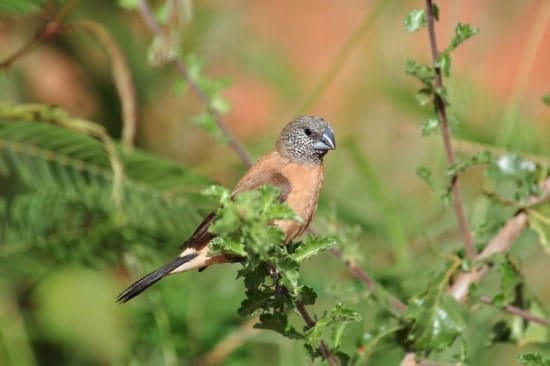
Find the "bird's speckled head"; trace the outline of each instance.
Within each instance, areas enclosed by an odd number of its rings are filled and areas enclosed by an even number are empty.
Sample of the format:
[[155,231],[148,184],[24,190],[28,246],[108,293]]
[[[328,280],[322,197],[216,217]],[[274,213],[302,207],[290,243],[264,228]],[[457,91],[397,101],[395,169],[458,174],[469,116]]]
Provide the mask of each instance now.
[[282,131],[277,143],[276,148],[282,155],[289,158],[294,161],[309,164],[321,164],[324,156],[328,151],[336,148],[334,132],[326,120],[321,117],[315,116],[301,116],[287,124]]

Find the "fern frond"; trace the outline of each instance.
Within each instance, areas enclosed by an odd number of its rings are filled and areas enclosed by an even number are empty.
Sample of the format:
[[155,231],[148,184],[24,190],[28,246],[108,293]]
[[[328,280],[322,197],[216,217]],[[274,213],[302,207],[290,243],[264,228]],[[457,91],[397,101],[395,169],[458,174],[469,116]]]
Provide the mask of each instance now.
[[[193,229],[204,210],[200,209],[205,199],[198,199],[198,193],[208,184],[207,180],[174,163],[138,150],[124,151],[116,145],[116,150],[125,173],[120,186],[121,204],[117,205],[110,196],[115,176],[111,161],[103,143],[91,137],[47,123],[0,120],[0,173],[13,181],[21,180],[27,188],[25,192],[12,192],[7,209],[3,215],[7,224],[3,242],[8,243],[25,243],[22,247],[42,248],[57,258],[67,254],[67,250],[80,259],[92,258],[82,253],[82,247],[91,252],[98,251],[95,255],[121,254],[126,246],[133,241],[144,242],[156,246],[165,241],[179,241]],[[104,250],[107,245],[113,247],[108,251]]]

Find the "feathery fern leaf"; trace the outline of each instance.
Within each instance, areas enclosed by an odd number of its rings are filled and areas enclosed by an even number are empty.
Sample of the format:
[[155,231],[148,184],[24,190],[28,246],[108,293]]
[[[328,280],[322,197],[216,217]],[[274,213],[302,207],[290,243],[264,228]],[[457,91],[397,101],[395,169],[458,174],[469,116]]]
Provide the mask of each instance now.
[[[138,243],[148,244],[140,247],[158,248],[160,243],[175,242],[167,246],[173,249],[184,236],[189,233],[200,218],[203,199],[198,199],[198,192],[208,184],[207,180],[178,165],[135,149],[127,152],[117,147],[117,151],[124,169],[124,175],[121,181],[121,203],[116,204],[111,195],[114,177],[111,160],[101,141],[48,123],[0,120],[0,172],[9,184],[2,194],[7,198],[5,209],[1,212],[5,226],[3,237],[4,246],[0,248],[0,257],[30,249],[57,259],[69,259],[83,262],[114,259],[125,251],[126,247]],[[17,181],[24,182],[24,189],[17,188]],[[141,257],[148,257],[151,253],[147,250]]]

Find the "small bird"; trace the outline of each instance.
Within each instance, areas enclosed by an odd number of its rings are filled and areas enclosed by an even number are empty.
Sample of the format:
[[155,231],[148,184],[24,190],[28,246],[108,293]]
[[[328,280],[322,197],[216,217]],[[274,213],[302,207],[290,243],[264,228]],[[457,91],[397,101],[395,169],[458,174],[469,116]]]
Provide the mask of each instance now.
[[[283,129],[272,151],[261,157],[245,174],[237,184],[232,193],[233,197],[244,191],[254,190],[266,184],[279,188],[281,193],[279,199],[304,220],[300,222],[292,220],[279,220],[273,223],[285,233],[285,244],[290,242],[306,230],[311,221],[317,206],[320,190],[324,180],[323,159],[327,152],[336,148],[334,132],[325,119],[315,116],[301,116],[288,123]],[[201,270],[213,264],[236,262],[236,257],[222,254],[208,256],[210,241],[216,236],[208,231],[209,227],[216,219],[216,212],[208,214],[190,237],[182,245],[182,251],[177,258],[148,274],[132,284],[118,296],[117,301],[123,303],[138,295],[165,276],[195,269]]]

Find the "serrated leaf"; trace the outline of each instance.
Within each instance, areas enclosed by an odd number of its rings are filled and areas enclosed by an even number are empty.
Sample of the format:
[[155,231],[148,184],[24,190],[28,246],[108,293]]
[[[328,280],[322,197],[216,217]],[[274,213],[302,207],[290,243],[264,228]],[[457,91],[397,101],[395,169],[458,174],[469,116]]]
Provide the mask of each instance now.
[[321,252],[327,250],[333,246],[336,245],[336,241],[334,239],[326,237],[320,237],[309,235],[299,244],[292,256],[295,261],[299,263],[312,257],[319,254]]
[[306,331],[307,342],[317,348],[319,344],[324,331],[334,326],[338,326],[350,322],[361,321],[361,316],[357,312],[341,303],[337,303],[335,306],[316,322],[315,326]]
[[427,22],[426,23],[425,9],[415,9],[410,12],[405,19],[404,23],[406,28],[407,32],[413,32],[418,31],[422,27],[426,26]]
[[455,49],[462,43],[469,38],[473,36],[479,32],[479,29],[474,27],[469,24],[464,24],[459,22],[455,27],[454,32],[454,36],[452,40],[450,45],[447,50],[451,51]]
[[261,314],[259,318],[260,322],[254,325],[254,328],[261,329],[267,329],[275,331],[291,339],[303,339],[304,336],[293,327],[288,324],[288,319],[286,314],[282,313],[276,313],[274,314]]

